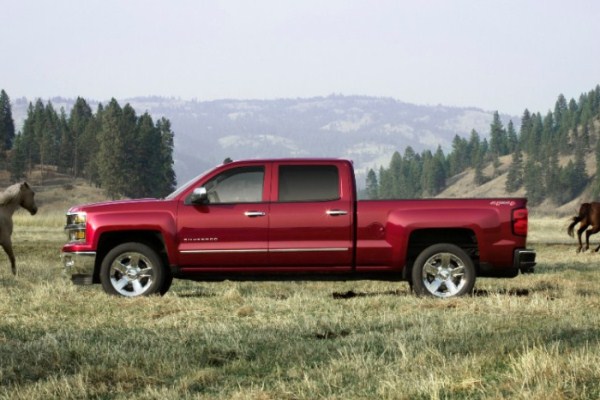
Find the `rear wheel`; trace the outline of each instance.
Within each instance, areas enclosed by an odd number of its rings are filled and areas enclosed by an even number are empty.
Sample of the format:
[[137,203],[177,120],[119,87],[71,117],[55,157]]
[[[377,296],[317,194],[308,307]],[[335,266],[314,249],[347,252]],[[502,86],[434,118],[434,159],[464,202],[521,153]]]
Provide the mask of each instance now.
[[130,297],[145,296],[157,293],[164,294],[168,288],[166,280],[168,272],[164,268],[162,260],[152,248],[142,243],[131,242],[119,245],[109,251],[102,261],[100,273],[100,278],[104,291],[110,294]]
[[424,295],[445,298],[460,296],[472,292],[476,277],[474,265],[472,260],[464,250],[457,246],[452,244],[437,244],[429,247],[422,251],[414,262],[412,273],[412,283],[414,291],[418,295]]

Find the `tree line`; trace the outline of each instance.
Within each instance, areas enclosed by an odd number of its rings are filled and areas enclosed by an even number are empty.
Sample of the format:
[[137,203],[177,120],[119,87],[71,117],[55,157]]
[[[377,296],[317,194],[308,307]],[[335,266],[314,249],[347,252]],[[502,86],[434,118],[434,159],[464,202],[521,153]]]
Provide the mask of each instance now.
[[43,172],[47,166],[54,166],[60,172],[75,178],[85,178],[92,184],[103,188],[111,198],[126,197],[162,197],[174,190],[176,183],[173,161],[174,134],[169,120],[164,117],[154,121],[148,113],[138,116],[133,108],[128,103],[122,108],[114,98],[105,106],[100,103],[94,113],[85,99],[78,97],[68,115],[63,108],[57,112],[49,100],[46,104],[39,99],[29,105],[22,129],[16,134],[8,95],[3,89],[0,93],[0,168],[8,169],[12,181],[19,181],[36,168]]
[[[378,172],[372,169],[368,171],[366,182],[366,197],[373,199],[434,197],[446,188],[447,179],[470,168],[474,169],[474,183],[480,185],[499,175],[500,157],[510,155],[511,161],[507,174],[505,190],[510,195],[523,187],[531,205],[537,205],[547,199],[558,205],[566,203],[576,197],[590,184],[595,197],[600,194],[600,174],[592,181],[586,170],[586,158],[595,155],[597,168],[600,172],[600,84],[594,89],[581,95],[578,100],[567,101],[563,94],[559,95],[553,110],[544,115],[525,110],[521,118],[520,129],[516,129],[512,121],[504,126],[497,111],[493,116],[488,137],[482,139],[478,131],[472,130],[468,138],[454,136],[451,150],[446,156],[439,146],[434,154],[428,149],[419,154],[410,147],[406,148],[403,155],[398,152],[394,153],[387,168],[380,167]],[[491,175],[483,172],[488,165],[493,166]]]

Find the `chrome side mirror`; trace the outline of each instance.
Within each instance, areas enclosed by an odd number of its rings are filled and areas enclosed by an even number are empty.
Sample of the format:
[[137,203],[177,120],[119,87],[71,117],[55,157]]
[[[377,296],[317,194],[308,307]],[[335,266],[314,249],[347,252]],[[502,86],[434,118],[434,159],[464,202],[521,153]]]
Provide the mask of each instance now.
[[206,204],[209,202],[208,197],[207,191],[205,187],[199,187],[194,189],[190,197],[190,202],[193,204]]

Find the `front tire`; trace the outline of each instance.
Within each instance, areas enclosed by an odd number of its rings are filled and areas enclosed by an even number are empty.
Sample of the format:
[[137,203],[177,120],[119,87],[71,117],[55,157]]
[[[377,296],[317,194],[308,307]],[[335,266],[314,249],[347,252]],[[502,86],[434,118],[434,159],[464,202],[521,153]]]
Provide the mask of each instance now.
[[163,292],[165,285],[166,272],[164,268],[162,260],[156,252],[148,246],[141,243],[132,242],[122,244],[117,246],[107,253],[102,262],[100,272],[100,278],[104,291],[109,294],[130,297],[146,296]]
[[442,298],[447,298],[461,296],[472,292],[475,283],[476,275],[474,265],[472,260],[465,251],[456,245],[443,243],[430,246],[421,252],[415,261],[412,271],[412,280],[414,292],[420,296],[432,296]]

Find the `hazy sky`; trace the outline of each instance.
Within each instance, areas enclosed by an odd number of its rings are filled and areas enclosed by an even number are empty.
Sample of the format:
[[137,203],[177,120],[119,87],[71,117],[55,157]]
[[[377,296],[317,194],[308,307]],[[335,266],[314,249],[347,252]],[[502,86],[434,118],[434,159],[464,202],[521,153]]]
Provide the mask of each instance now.
[[331,94],[381,96],[418,104],[480,107],[485,109],[521,115],[525,108],[544,113],[553,108],[558,94],[576,98],[600,84],[600,1],[512,0],[409,1],[375,0],[251,0],[219,1],[189,0],[0,0],[0,88],[5,89],[11,98],[82,97],[96,100],[151,95],[207,100],[227,98],[254,99],[324,96]]

